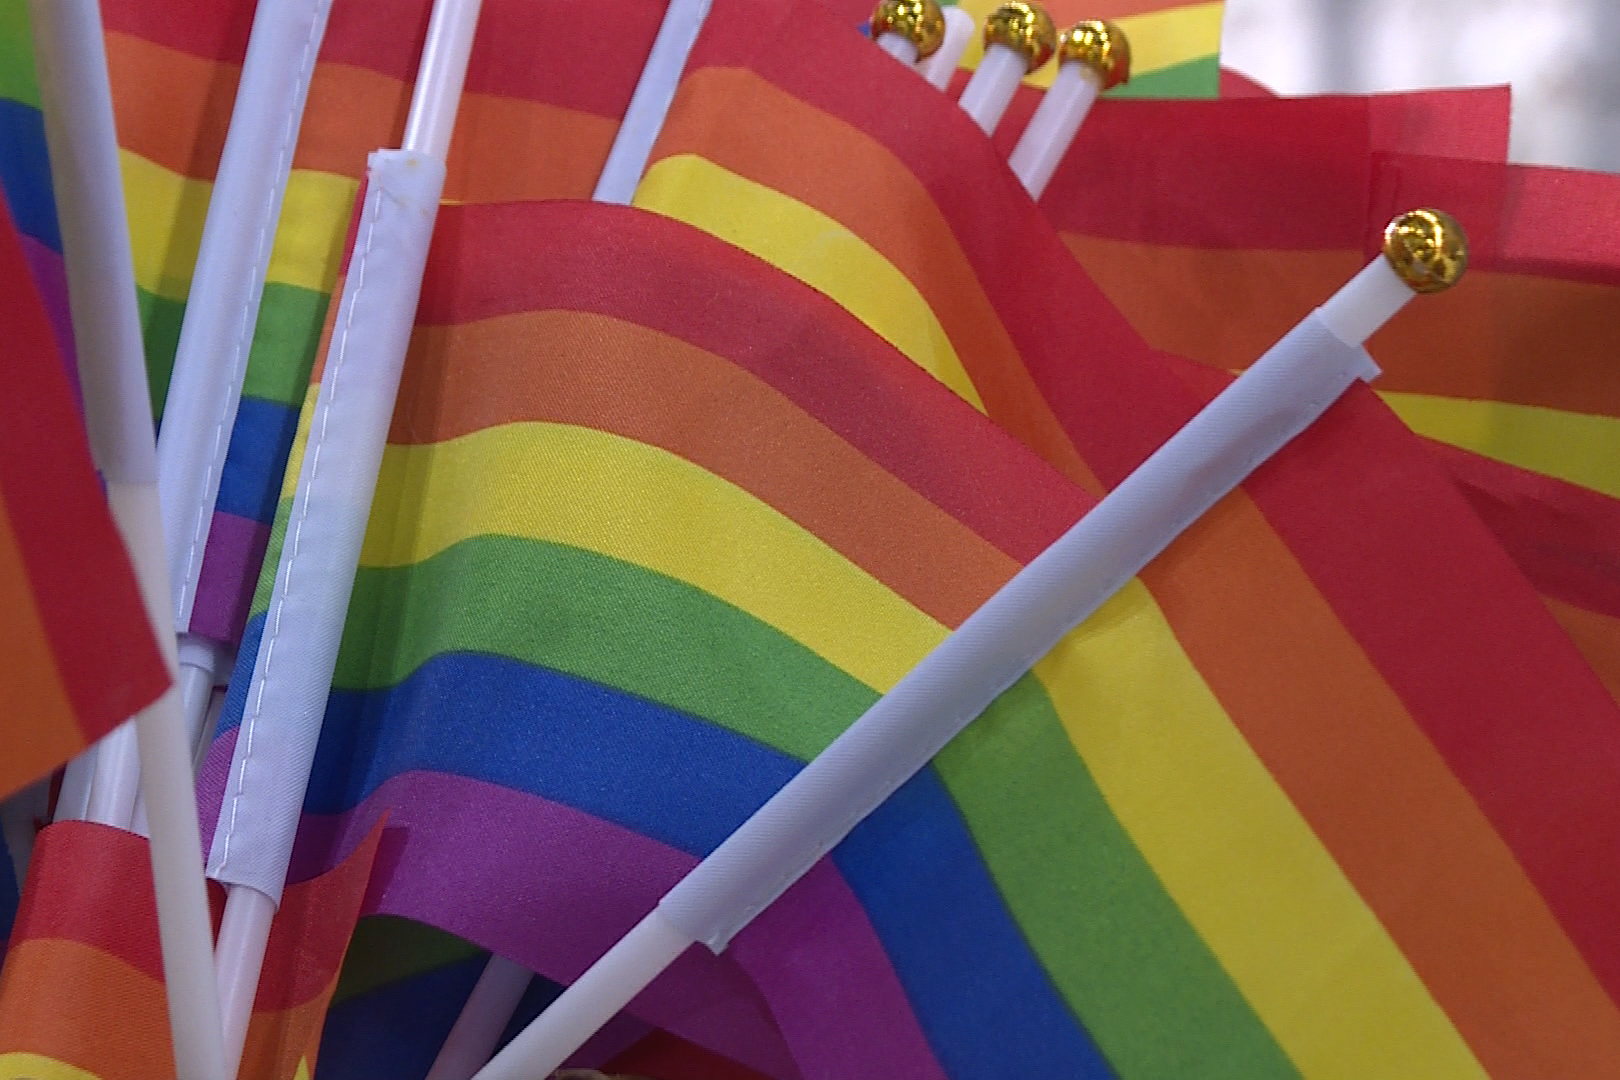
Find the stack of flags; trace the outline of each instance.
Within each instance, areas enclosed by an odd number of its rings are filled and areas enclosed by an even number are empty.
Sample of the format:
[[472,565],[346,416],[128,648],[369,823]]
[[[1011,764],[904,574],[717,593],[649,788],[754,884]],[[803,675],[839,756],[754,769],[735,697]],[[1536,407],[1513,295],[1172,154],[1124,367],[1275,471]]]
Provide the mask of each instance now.
[[[1220,3],[1061,0],[1054,19],[1111,18],[1131,37],[1132,81],[1104,96],[1038,202],[1004,165],[1051,72],[1028,79],[994,138],[861,34],[864,4],[713,0],[630,207],[587,203],[666,9],[652,0],[612,0],[582,32],[576,8],[549,0],[484,0],[405,368],[240,1075],[271,1080],[424,1077],[491,954],[536,973],[503,1039],[548,1005],[763,803],[1285,333],[1378,253],[1388,219],[1413,205],[1445,207],[1469,230],[1471,269],[1454,291],[1415,301],[1367,344],[1380,369],[1195,523],[718,954],[690,949],[572,1062],[654,1080],[856,1077],[1598,1077],[1620,1068],[1620,427],[1617,177],[1506,165],[1505,90],[1289,100],[1220,80]],[[16,390],[0,413],[0,726],[0,796],[39,780],[168,686],[127,560],[96,483],[73,393],[72,341],[23,0],[0,0],[0,252]],[[190,628],[237,655],[197,781],[204,844],[220,828],[330,344],[367,152],[400,143],[430,2],[336,0],[315,65]],[[145,841],[122,829],[64,821],[39,834],[26,879],[0,900],[17,918],[0,977],[0,1077],[173,1076]],[[101,4],[154,407],[161,405],[253,14],[250,0]]]

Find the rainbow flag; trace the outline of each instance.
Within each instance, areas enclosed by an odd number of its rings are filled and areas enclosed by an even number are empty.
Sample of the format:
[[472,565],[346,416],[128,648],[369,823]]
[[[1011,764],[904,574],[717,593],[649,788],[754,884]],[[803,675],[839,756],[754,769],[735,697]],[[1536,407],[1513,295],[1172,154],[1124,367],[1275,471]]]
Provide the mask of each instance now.
[[[1393,98],[1182,104],[1174,112],[1155,102],[1099,109],[1041,204],[1076,257],[1137,329],[1156,346],[1221,369],[1243,368],[1269,339],[1307,312],[1375,251],[1382,223],[1402,206],[1429,203],[1451,207],[1473,237],[1470,275],[1454,293],[1407,309],[1369,343],[1384,372],[1379,393],[1414,430],[1431,440],[1466,495],[1613,692],[1620,694],[1620,566],[1613,538],[1620,524],[1620,380],[1608,359],[1617,345],[1611,323],[1620,277],[1620,238],[1606,209],[1620,196],[1620,180],[1601,174],[1506,165],[1507,95],[1489,92],[1438,96],[1418,113]],[[1128,144],[1129,169],[1099,155]],[[1295,190],[1311,192],[1309,201],[1285,197]]]
[[0,403],[0,656],[5,659],[0,688],[0,799],[52,770],[156,699],[170,684],[122,540],[112,520],[93,465],[72,386],[66,376],[57,337],[33,273],[39,265],[60,270],[60,253],[22,236],[8,209],[13,188],[8,183],[6,199],[0,201],[0,284],[9,386]]
[[[0,984],[0,1075],[12,1080],[143,1080],[172,1075],[173,1065],[149,859],[145,840],[132,833],[85,822],[64,822],[41,832]],[[324,876],[287,889],[271,936],[244,1054],[243,1075],[272,1080],[307,1080],[311,1076],[323,1022],[381,834],[364,840],[349,859]],[[216,914],[224,894],[215,889]]]
[[[958,117],[937,114],[942,104],[884,69],[805,14],[781,14],[777,42],[761,44],[759,23],[740,18],[710,24],[636,203],[674,215],[750,250],[831,296],[946,384],[1013,431],[1078,483],[1111,485],[1155,443],[1121,429],[1121,423],[1162,415],[1163,404],[1106,405],[1124,377],[1075,358],[1099,355],[1137,356],[1135,379],[1157,370],[1168,384],[1211,391],[1221,381],[1154,360],[1095,300],[1095,288],[1063,271],[1061,250],[1029,215],[1004,168]],[[1321,687],[1335,684],[1341,648],[1363,655],[1405,713],[1388,732],[1420,730],[1441,771],[1419,781],[1422,756],[1389,752],[1386,767],[1407,773],[1414,793],[1464,789],[1525,867],[1568,840],[1532,841],[1508,820],[1505,792],[1524,788],[1512,778],[1518,720],[1502,712],[1496,736],[1451,727],[1452,691],[1477,691],[1490,671],[1436,681],[1437,668],[1474,663],[1429,641],[1434,667],[1422,672],[1408,665],[1422,648],[1413,607],[1434,601],[1438,626],[1480,601],[1449,566],[1419,557],[1453,528],[1469,533],[1476,558],[1495,567],[1515,608],[1490,617],[1498,634],[1528,633],[1562,656],[1562,670],[1592,711],[1572,745],[1612,748],[1616,731],[1600,686],[1558,634],[1527,588],[1479,532],[1455,492],[1440,484],[1419,500],[1416,489],[1436,482],[1435,466],[1364,396],[1336,411],[1393,454],[1385,466],[1413,484],[1357,503],[1367,522],[1305,527],[1326,490],[1339,502],[1358,487],[1354,474],[1297,493],[1289,506],[1272,501],[1259,477],[1249,487],[1251,536],[1276,535],[1292,556],[1252,579],[1252,594],[1277,598],[1285,580],[1304,571],[1289,610],[1319,610],[1324,638],[1299,663],[1323,663],[1271,731],[1291,729],[1322,712]],[[1393,819],[1384,845],[1369,813],[1337,836],[1300,776],[1291,781],[1248,717],[1276,709],[1275,673],[1260,669],[1299,648],[1275,627],[1235,650],[1233,599],[1199,617],[1189,594],[1160,568],[1143,576],[1178,641],[1336,860],[1369,843],[1393,855],[1411,826]],[[1445,969],[1496,947],[1484,938],[1446,957],[1406,955],[1486,1068],[1507,1076],[1525,1071],[1528,1045],[1492,1026],[1495,1007],[1467,1000],[1479,987]],[[1340,862],[1403,951],[1433,944],[1428,932],[1398,922],[1413,913],[1411,896],[1372,879],[1404,873],[1387,863],[1358,872]],[[1524,898],[1549,905],[1597,972],[1612,941],[1591,914],[1578,916],[1551,878],[1531,870],[1536,885]],[[1127,157],[1090,158],[1146,187],[1157,174]],[[1387,146],[1416,136],[1375,107],[1374,137]],[[1517,646],[1499,653],[1497,677],[1529,681]],[[1222,559],[1192,581],[1237,581],[1251,572]],[[1476,772],[1475,738],[1494,743],[1498,776]],[[1563,820],[1565,833],[1585,830],[1583,813],[1536,812],[1538,821]],[[1303,186],[1268,188],[1307,208],[1316,191]],[[1454,523],[1417,526],[1432,499]],[[1391,775],[1379,766],[1362,775],[1369,793]],[[1374,565],[1367,552],[1380,533],[1386,562]],[[1247,656],[1243,673],[1216,674],[1237,655]],[[1333,746],[1335,726],[1300,745]],[[1614,975],[1593,1004],[1612,1009]],[[1612,749],[1604,749],[1606,778],[1596,788],[1614,784]],[[1107,199],[1086,204],[1099,217],[1114,213]],[[1366,733],[1364,709],[1348,724]],[[841,81],[818,79],[816,72],[837,70]],[[1206,521],[1191,536],[1217,530]]]
[[[1556,842],[1577,821],[1600,828],[1617,776],[1590,752],[1618,737],[1614,706],[1423,449],[1363,393],[1220,509],[1016,689],[721,957],[693,954],[636,1006],[637,1016],[774,1077],[868,1069],[949,1077],[1043,1068],[1111,1075],[1520,1075],[1524,1066],[1582,1071],[1620,1048],[1606,930],[1591,898],[1615,887],[1603,864]],[[296,856],[309,871],[331,863],[385,810],[404,841],[371,910],[431,922],[566,982],[663,890],[1014,570],[1091,504],[1086,493],[824,297],[676,223],[622,209],[564,203],[445,208]],[[1097,483],[1111,485],[1198,403],[1181,374],[1133,341],[1058,244],[995,229],[972,252],[1036,261],[997,298],[1024,356],[1070,371],[1060,432]],[[1102,341],[1108,348],[1058,351],[1017,306],[1061,315],[1055,341]],[[1518,720],[1533,713],[1572,727],[1531,746]],[[216,786],[232,748],[237,698],[211,755]],[[1520,783],[1526,771],[1570,776],[1568,787]],[[791,18],[783,38],[815,41]],[[990,176],[955,181],[994,194]]]

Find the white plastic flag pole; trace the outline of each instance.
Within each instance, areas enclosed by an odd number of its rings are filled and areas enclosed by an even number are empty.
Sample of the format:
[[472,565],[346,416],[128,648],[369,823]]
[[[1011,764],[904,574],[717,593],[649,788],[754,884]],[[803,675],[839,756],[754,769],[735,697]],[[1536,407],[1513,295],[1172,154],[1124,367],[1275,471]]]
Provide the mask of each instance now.
[[946,25],[944,15],[936,0],[880,0],[870,19],[870,33],[880,48],[905,64],[914,65],[936,53],[944,40]]
[[1022,79],[1045,64],[1052,57],[1056,40],[1055,27],[1044,9],[1036,4],[1013,0],[991,12],[984,25],[984,53],[977,68],[960,95],[957,103],[987,135],[995,131]]
[[1076,24],[1059,35],[1057,50],[1059,69],[1009,158],[1009,166],[1033,198],[1039,200],[1057,167],[1071,145],[1099,93],[1128,81],[1130,57],[1127,37],[1112,23],[1092,20]]
[[[214,684],[230,661],[212,644],[187,632],[223,463],[235,418],[276,225],[308,88],[331,0],[269,0],[258,5],[227,137],[213,189],[176,352],[156,459],[174,630],[183,637],[178,660],[182,707],[188,738],[196,750],[209,695],[189,692],[195,684]],[[104,739],[89,757],[88,818],[128,828],[135,819],[140,786],[135,738],[127,730]]]
[[208,874],[229,887],[218,945],[218,971],[228,1065],[238,1068],[274,913],[282,892],[319,734],[416,308],[444,178],[447,153],[480,9],[479,0],[435,0],[401,149],[374,151],[368,162],[365,196],[295,488],[287,528],[210,856]]
[[488,1061],[532,980],[532,971],[498,955],[492,955],[439,1052],[425,1080],[468,1080]]
[[957,6],[953,5],[943,9],[945,27],[943,40],[936,52],[918,65],[918,70],[931,85],[942,91],[946,90],[975,34],[976,27],[971,16]]
[[[69,290],[70,308],[92,456],[104,480],[112,514],[128,550],[150,620],[172,675],[176,658],[149,395],[100,11],[96,0],[30,0],[30,15]],[[151,815],[150,853],[176,1072],[178,1080],[225,1080],[218,1002],[213,979],[212,929],[202,868],[190,753],[178,686],[174,686],[134,719],[134,740]]]
[[657,138],[661,132],[681,76],[697,38],[709,14],[712,0],[670,0],[663,20],[592,195],[593,201],[629,205]]
[[1455,222],[1433,211],[1416,211],[1396,219],[1386,232],[1385,253],[1273,347],[1049,548],[1032,561],[661,899],[658,906],[490,1062],[474,1080],[542,1080],[692,944],[702,942],[718,953],[749,921],[784,892],[997,697],[1256,467],[1317,419],[1353,383],[1378,374],[1361,342],[1418,291],[1436,291],[1455,282],[1466,264],[1466,244]]

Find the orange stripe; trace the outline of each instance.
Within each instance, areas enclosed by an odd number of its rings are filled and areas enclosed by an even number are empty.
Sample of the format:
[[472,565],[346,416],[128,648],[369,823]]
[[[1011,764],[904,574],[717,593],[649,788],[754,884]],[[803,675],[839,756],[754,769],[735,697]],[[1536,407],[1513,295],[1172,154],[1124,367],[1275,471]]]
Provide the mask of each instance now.
[[875,139],[781,90],[749,70],[709,67],[686,77],[652,159],[692,153],[812,207],[843,224],[881,254],[914,284],[941,322],[990,416],[1087,490],[1099,494],[1101,486],[1079,456],[1026,371],[1023,362],[942,214],[918,179]]
[[[390,441],[395,444],[436,442],[506,423],[537,419],[607,431],[679,454],[774,506],[933,617],[954,627],[1017,570],[1016,563],[832,432],[776,390],[719,356],[653,330],[590,313],[551,311],[500,317],[454,327],[417,329]],[[728,416],[723,432],[712,424],[708,410],[722,401]],[[918,544],[925,541],[932,554],[928,560],[917,559]]]
[[[450,153],[444,199],[454,202],[491,202],[589,197],[617,127],[603,117],[538,102],[470,93],[463,100]],[[237,65],[208,61],[120,32],[105,35],[121,145],[176,173],[198,179],[212,179],[224,143],[240,71]],[[320,63],[314,75],[292,167],[360,178],[369,151],[399,143],[412,86],[366,69],[335,63]]]
[[[108,953],[76,941],[57,938],[22,940],[7,954],[0,985],[0,1053],[34,1053],[89,1071],[102,1080],[148,1080],[173,1074],[168,1014],[162,983]],[[255,1011],[250,1021],[241,1075],[281,1079],[293,1077],[301,1057],[313,1065],[325,1014],[337,982],[335,974],[318,996],[301,1005],[279,1012]]]
[[251,1020],[244,1049],[241,1076],[288,1079],[295,1076],[300,1060],[307,1061],[312,1071],[315,1064],[326,1013],[337,983],[334,975],[327,987],[314,999],[282,1011],[273,1012],[255,1011]]
[[[1182,643],[1223,706],[1388,931],[1487,1069],[1500,1076],[1595,1076],[1620,1059],[1620,1015],[1506,847],[1289,551],[1245,494],[1239,491],[1203,518],[1142,575]],[[1232,612],[1253,609],[1256,597],[1266,597],[1266,617],[1234,620]]]
[[0,498],[0,652],[7,674],[0,682],[0,792],[0,798],[45,773],[83,749],[84,741],[28,581],[27,569],[4,503]]
[[169,1022],[162,984],[109,954],[75,941],[60,939],[30,939],[19,942],[9,951],[0,981],[0,1052],[36,1053],[92,1072],[101,1080],[144,1080],[173,1075]]
[[[1620,289],[1598,284],[1474,269],[1456,289],[1411,305],[1370,341],[1370,350],[1384,370],[1378,389],[1502,402],[1620,417],[1620,325]],[[1313,251],[1227,250],[1149,244],[1064,233],[1063,238],[1080,263],[1145,338],[1156,347],[1228,369],[1245,368],[1289,328],[1350,278],[1367,261],[1361,253],[1343,250]],[[1444,333],[1445,348],[1435,348],[1436,333]]]
[[1583,608],[1543,595],[1543,601],[1597,674],[1616,701],[1620,703],[1620,619],[1598,612]]

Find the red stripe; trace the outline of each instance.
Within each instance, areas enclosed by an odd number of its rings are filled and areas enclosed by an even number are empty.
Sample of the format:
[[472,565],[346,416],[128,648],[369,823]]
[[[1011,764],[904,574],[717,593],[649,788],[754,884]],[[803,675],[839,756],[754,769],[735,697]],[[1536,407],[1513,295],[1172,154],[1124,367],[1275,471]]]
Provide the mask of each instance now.
[[1429,450],[1439,456],[1472,507],[1539,592],[1586,609],[1620,619],[1620,556],[1615,539],[1620,536],[1620,502],[1585,488],[1505,464],[1441,443],[1429,442]]
[[86,741],[93,741],[158,697],[169,683],[126,553],[108,512],[46,312],[42,306],[9,213],[0,200],[0,294],[5,305],[1,322],[6,326],[7,384],[0,400],[0,489],[55,661]]
[[[1451,160],[1441,157],[1391,154],[1378,160],[1369,217],[1380,226],[1395,214],[1420,204],[1442,207],[1459,219],[1468,231],[1470,264],[1473,268],[1620,286],[1620,216],[1612,211],[1620,202],[1620,175],[1560,169]],[[1371,254],[1377,236],[1370,232],[1365,250]]]
[[[163,971],[148,845],[144,838],[124,830],[87,822],[69,821],[48,826],[37,838],[12,941],[57,939],[74,941],[108,954],[161,983]],[[379,825],[337,867],[314,879],[289,886],[278,909],[255,1002],[256,1013],[276,1013],[310,1002],[331,989],[365,894],[382,829]],[[209,883],[216,933],[224,899],[222,887]]]
[[[599,26],[582,22],[578,5],[560,0],[484,0],[465,86],[469,92],[536,100],[612,118],[622,116],[665,10],[662,0],[618,0]],[[246,52],[254,5],[216,0],[175,0],[158,4],[142,0],[109,0],[103,6],[104,26],[202,58],[241,64]],[[322,61],[355,65],[405,82],[414,83],[432,0],[396,0],[390,3],[354,2],[333,4],[320,54]]]
[[[953,395],[939,393],[934,380],[822,295],[748,255],[668,218],[596,203],[550,203],[446,207],[439,218],[418,314],[420,325],[456,324],[530,309],[538,296],[551,306],[608,315],[657,330],[733,361],[778,390],[887,470],[1021,563],[1030,559],[1084,511],[1087,498],[1023,448],[1002,436]],[[888,408],[880,402],[904,403],[914,439],[895,440]],[[559,247],[563,235],[569,248],[593,253],[589,260],[536,258],[534,253]],[[716,295],[716,279],[740,284]],[[458,268],[477,265],[490,271],[470,276]],[[813,365],[798,362],[805,353],[819,358]],[[637,274],[622,274],[625,265],[636,265]]]

